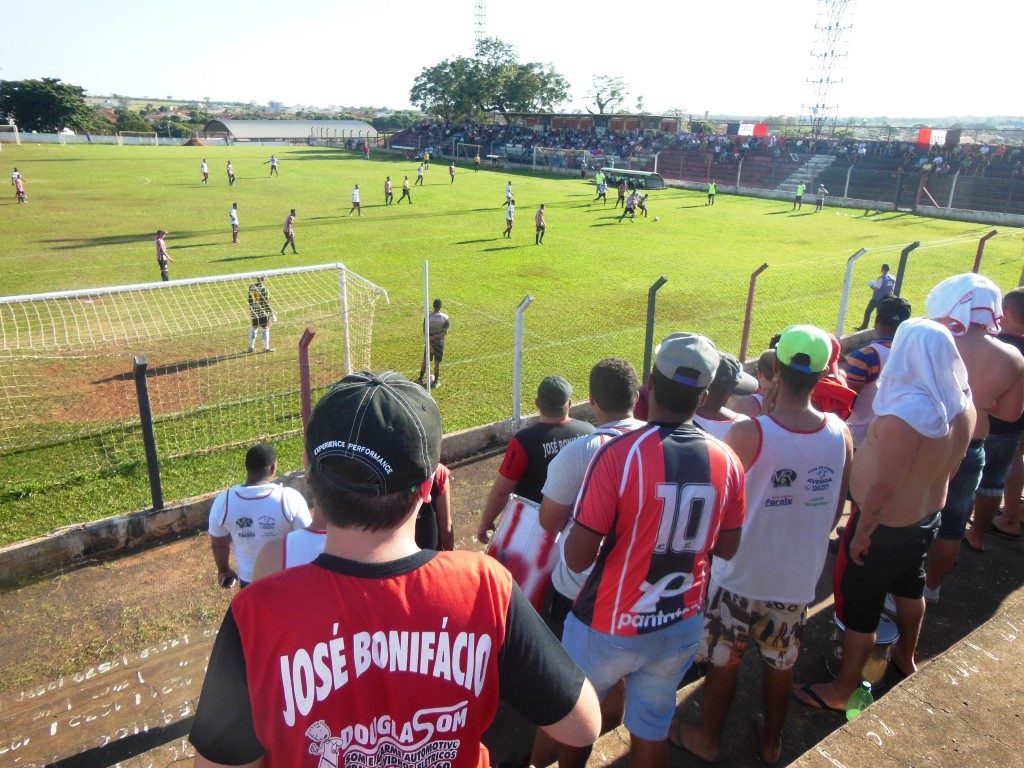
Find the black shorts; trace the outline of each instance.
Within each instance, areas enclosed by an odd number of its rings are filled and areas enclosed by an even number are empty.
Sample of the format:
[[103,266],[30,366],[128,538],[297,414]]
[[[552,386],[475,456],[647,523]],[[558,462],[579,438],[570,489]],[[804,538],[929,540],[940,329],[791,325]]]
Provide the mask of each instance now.
[[260,327],[265,328],[270,325],[270,316],[263,316],[265,317],[252,318],[251,323],[253,328]]
[[572,608],[574,601],[561,593],[550,583],[542,617],[548,627],[557,638],[561,641],[565,621]]
[[445,344],[445,339],[438,340],[430,339],[430,358],[440,363],[443,360]]
[[921,599],[925,583],[924,561],[928,550],[937,535],[940,517],[938,512],[929,515],[914,525],[903,527],[877,526],[871,536],[870,545],[862,567],[851,560],[849,547],[859,522],[859,512],[856,508],[841,538],[839,556],[835,566],[833,581],[836,615],[845,627],[857,632],[870,633],[877,629],[887,593],[910,599]]

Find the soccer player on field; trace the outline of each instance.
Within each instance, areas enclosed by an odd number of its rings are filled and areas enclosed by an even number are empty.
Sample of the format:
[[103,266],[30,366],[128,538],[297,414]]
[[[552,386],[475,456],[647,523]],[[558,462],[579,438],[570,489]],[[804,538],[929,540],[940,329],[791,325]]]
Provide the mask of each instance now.
[[648,216],[648,210],[646,206],[646,201],[648,197],[648,193],[645,193],[637,198],[637,208],[642,214],[646,219]]
[[806,190],[806,186],[803,182],[799,182],[796,187],[792,210],[798,210],[802,209],[802,200]]
[[239,227],[238,212],[237,214],[238,205],[236,201],[229,210],[229,219],[232,231],[232,241],[234,244],[238,244]]
[[826,198],[829,193],[827,189],[823,184],[819,184],[816,193],[816,207],[815,212],[821,212],[825,203]]
[[19,175],[15,181],[16,197],[19,204],[27,203],[27,198],[25,190],[25,184],[24,179]]
[[451,183],[453,184],[455,180],[456,170],[454,159],[450,164],[448,171],[451,179]]
[[206,159],[204,158],[201,163],[200,169],[202,176],[202,182],[204,185],[208,185],[209,173],[209,168]]
[[514,202],[513,199],[512,183],[510,179],[506,185],[505,193],[506,199],[504,205],[508,205],[509,203]]
[[515,199],[510,199],[507,204],[506,215],[506,228],[502,236],[510,238],[513,227],[514,221],[515,203]]
[[424,182],[424,173],[425,167],[423,162],[421,162],[417,170],[417,178],[414,185],[418,185],[422,186]]
[[248,302],[252,326],[250,331],[248,353],[253,353],[257,334],[257,328],[262,328],[263,344],[264,353],[275,351],[270,347],[270,329],[271,323],[277,320],[269,301],[269,294],[264,282],[266,276],[260,275],[248,289]]
[[233,186],[235,182],[235,175],[233,165],[231,161],[229,160],[226,165],[226,171],[229,182],[229,186]]
[[706,205],[711,206],[715,204],[715,200],[717,192],[717,184],[713,181],[709,181],[707,188],[707,198]]
[[[565,621],[562,642],[571,657],[585,672],[603,701],[620,679],[625,678],[625,724],[631,736],[630,764],[634,766],[668,766],[668,734],[676,706],[676,691],[700,642],[711,557],[731,560],[740,546],[745,510],[745,479],[742,465],[733,451],[692,424],[693,413],[718,369],[719,356],[711,341],[695,334],[683,333],[668,336],[657,349],[652,377],[648,380],[650,423],[600,445],[589,465],[575,508],[575,520],[563,547],[565,566],[578,573],[595,564]],[[564,768],[583,768],[591,749],[561,746],[558,764]]]
[[270,164],[270,176],[279,176],[278,169],[278,164],[279,162],[275,155],[271,155],[270,159],[263,164]]
[[406,174],[403,181],[403,187],[402,194],[398,203],[400,204],[403,199],[408,199],[410,206],[412,203],[410,189],[409,179]]
[[597,186],[597,195],[594,200],[595,203],[598,199],[603,200],[603,204],[607,204],[607,184],[603,179]]
[[294,231],[294,223],[296,216],[296,209],[291,209],[289,214],[284,221],[283,230],[286,239],[281,251],[281,255],[285,255],[285,251],[289,244],[292,246],[293,254],[297,254]]
[[393,202],[393,195],[392,182],[389,175],[386,179],[384,186],[385,201],[385,205],[391,205]]
[[544,204],[540,204],[535,216],[536,235],[535,236],[535,245],[542,244],[546,228],[546,221],[545,217]]
[[424,169],[428,169],[430,161],[430,152],[423,152],[423,163]]
[[632,223],[635,219],[635,216],[638,194],[634,191],[629,194],[624,205],[623,213],[619,219],[619,223],[628,215]]
[[474,172],[477,172],[479,170],[481,159],[478,151],[475,155],[473,160],[474,164]]
[[166,247],[165,239],[167,232],[161,229],[156,234],[156,238],[155,242],[157,263],[160,269],[161,277],[161,281],[169,281],[168,263],[173,263],[173,259],[168,254]]
[[350,217],[356,210],[361,218],[360,197],[359,187],[357,183],[353,189],[351,194],[352,206],[349,215]]

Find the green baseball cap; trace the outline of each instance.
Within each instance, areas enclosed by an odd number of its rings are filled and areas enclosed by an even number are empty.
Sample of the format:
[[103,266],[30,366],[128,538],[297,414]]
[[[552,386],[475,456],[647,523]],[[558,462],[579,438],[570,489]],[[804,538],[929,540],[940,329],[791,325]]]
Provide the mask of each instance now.
[[801,372],[814,374],[824,372],[828,366],[832,350],[831,338],[826,332],[813,325],[792,325],[783,330],[775,350],[778,359],[780,363]]

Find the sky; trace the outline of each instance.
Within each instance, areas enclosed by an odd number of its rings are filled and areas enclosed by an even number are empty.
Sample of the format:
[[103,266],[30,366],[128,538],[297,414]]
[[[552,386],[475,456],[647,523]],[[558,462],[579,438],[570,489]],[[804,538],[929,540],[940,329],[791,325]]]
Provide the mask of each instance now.
[[[472,54],[475,28],[473,0],[389,0],[385,3],[348,0],[232,0],[175,0],[171,2],[51,0],[11,3],[0,16],[5,33],[0,40],[0,80],[54,77],[84,87],[88,94],[243,102],[409,108],[409,89],[421,70],[446,58]],[[806,114],[819,3],[814,0],[695,2],[688,0],[590,0],[583,2],[564,0],[489,1],[486,10],[486,32],[516,46],[522,61],[550,62],[571,84],[566,110],[584,110],[594,75],[622,76],[629,84],[628,108],[642,95],[646,111],[759,117]],[[838,117],[1024,116],[1024,97],[1018,83],[1024,2],[851,0],[837,73],[842,79],[830,98]]]

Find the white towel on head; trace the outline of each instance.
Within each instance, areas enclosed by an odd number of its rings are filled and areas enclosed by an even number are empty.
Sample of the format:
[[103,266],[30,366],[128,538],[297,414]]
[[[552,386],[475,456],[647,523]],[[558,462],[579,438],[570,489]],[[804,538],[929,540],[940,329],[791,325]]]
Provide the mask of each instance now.
[[968,273],[946,278],[930,291],[925,301],[926,317],[933,320],[949,318],[955,322],[951,332],[956,336],[963,335],[971,323],[982,325],[991,333],[999,333],[1002,312],[1000,288],[988,278],[978,274]]
[[899,417],[920,434],[932,438],[945,437],[953,420],[971,405],[967,371],[948,328],[934,321],[925,319],[911,319],[901,323],[894,337],[889,356],[881,372],[873,409],[876,416],[891,415]]

